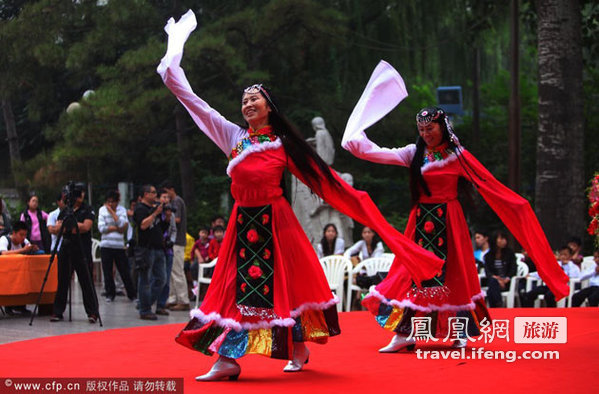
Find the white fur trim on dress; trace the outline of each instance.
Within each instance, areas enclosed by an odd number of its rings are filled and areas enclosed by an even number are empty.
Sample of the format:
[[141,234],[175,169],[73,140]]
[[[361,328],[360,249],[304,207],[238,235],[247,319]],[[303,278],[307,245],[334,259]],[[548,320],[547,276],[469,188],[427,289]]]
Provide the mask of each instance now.
[[198,308],[196,308],[190,311],[190,318],[196,318],[205,324],[211,321],[213,321],[219,326],[232,329],[236,331],[247,330],[265,329],[275,327],[273,326],[293,327],[296,323],[295,317],[308,310],[324,310],[340,302],[336,296],[332,299],[322,303],[306,303],[290,312],[291,317],[274,319],[269,321],[263,321],[256,323],[241,323],[231,318],[223,318],[218,312],[205,313]]
[[409,308],[423,312],[428,313],[435,311],[454,311],[454,312],[466,310],[471,310],[475,309],[474,301],[483,298],[485,295],[483,291],[471,297],[471,302],[469,303],[460,305],[444,304],[440,306],[430,304],[426,306],[416,304],[407,299],[399,300],[392,299],[390,300],[385,297],[375,289],[371,288],[368,295],[364,298],[373,297],[378,299],[383,303],[401,308]]
[[230,161],[227,167],[226,171],[229,178],[234,167],[238,164],[250,154],[263,151],[277,149],[282,146],[282,141],[278,138],[274,141],[269,142],[265,142],[258,144],[252,145],[248,148],[244,149],[242,153]]
[[435,161],[434,162],[430,162],[426,164],[421,167],[421,172],[423,173],[430,170],[437,168],[441,168],[449,164],[454,161],[458,158],[458,153],[453,153],[444,159]]

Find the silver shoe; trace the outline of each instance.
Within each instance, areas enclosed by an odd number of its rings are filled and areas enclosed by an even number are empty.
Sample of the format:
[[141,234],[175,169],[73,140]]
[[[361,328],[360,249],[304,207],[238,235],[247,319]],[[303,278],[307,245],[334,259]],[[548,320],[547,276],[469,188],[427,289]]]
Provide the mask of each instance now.
[[293,359],[289,360],[288,364],[284,367],[283,372],[296,372],[301,371],[304,365],[308,363],[309,359],[309,355],[310,353],[307,347],[304,345],[302,350],[297,351],[295,346],[294,349]]
[[452,348],[465,348],[467,345],[467,339],[457,339],[456,341],[455,339],[452,345]]
[[416,342],[413,338],[409,339],[405,336],[395,335],[387,346],[379,349],[379,353],[394,353],[404,348],[408,350],[414,350]]
[[204,375],[198,376],[194,379],[197,381],[214,381],[223,379],[227,378],[232,381],[236,381],[240,375],[241,369],[240,365],[236,361],[232,359],[228,359],[221,356],[212,367],[210,371]]

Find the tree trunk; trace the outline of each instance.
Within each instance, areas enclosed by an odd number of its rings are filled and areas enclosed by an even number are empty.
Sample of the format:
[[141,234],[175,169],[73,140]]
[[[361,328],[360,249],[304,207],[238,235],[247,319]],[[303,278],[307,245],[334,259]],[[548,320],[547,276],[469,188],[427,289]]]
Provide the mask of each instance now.
[[584,143],[583,120],[582,58],[581,39],[581,10],[579,0],[539,0],[537,8],[538,12],[539,128],[537,150],[536,212],[552,246],[557,247],[573,235],[582,236],[585,228],[585,187],[583,153]]
[[520,167],[521,135],[520,103],[519,74],[519,0],[511,0],[510,9],[510,37],[511,45],[510,68],[510,87],[509,110],[509,160],[508,164],[509,170],[508,185],[514,192],[519,192],[520,188]]
[[185,128],[185,114],[179,105],[175,110],[176,133],[177,137],[177,142],[179,154],[179,162],[181,177],[183,199],[184,199],[188,207],[192,206],[195,200],[193,183],[193,174],[191,162],[190,144],[188,134]]
[[10,158],[11,170],[15,186],[21,198],[25,198],[27,190],[23,183],[21,182],[21,178],[18,173],[21,163],[21,158],[19,144],[14,115],[10,98],[6,97],[2,97],[1,102],[3,115],[6,127]]

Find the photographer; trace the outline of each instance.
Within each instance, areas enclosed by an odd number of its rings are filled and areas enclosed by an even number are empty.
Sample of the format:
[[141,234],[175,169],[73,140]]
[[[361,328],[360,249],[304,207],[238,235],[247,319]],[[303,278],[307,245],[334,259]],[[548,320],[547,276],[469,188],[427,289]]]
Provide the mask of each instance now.
[[135,262],[138,273],[138,293],[140,318],[144,320],[157,320],[157,316],[152,311],[152,307],[156,303],[166,281],[166,262],[164,250],[163,236],[160,225],[160,217],[164,207],[163,203],[155,206],[157,202],[156,189],[153,185],[143,185],[142,190],[142,199],[135,207],[134,216],[137,232],[137,244],[135,248]]
[[95,216],[93,210],[83,202],[84,195],[82,187],[70,184],[64,189],[65,203],[65,208],[60,212],[56,225],[60,228],[65,220],[67,221],[63,229],[62,245],[58,254],[58,286],[54,303],[53,315],[49,321],[56,322],[63,320],[63,313],[66,307],[67,295],[73,271],[76,271],[83,295],[83,303],[90,323],[95,323],[98,319],[98,305],[94,290],[90,269],[92,259],[91,252],[92,243],[91,230]]
[[171,204],[170,198],[168,192],[164,189],[160,189],[158,193],[160,202],[164,207],[161,215],[159,215],[160,219],[160,227],[163,235],[166,264],[166,281],[162,291],[158,297],[156,313],[158,315],[169,315],[169,313],[166,309],[166,303],[169,295],[170,287],[170,279],[173,262],[173,246],[177,235],[177,231],[174,212],[175,210]]
[[128,227],[127,212],[125,208],[119,205],[120,199],[120,193],[115,190],[111,190],[107,194],[104,206],[100,208],[98,216],[98,228],[101,234],[100,249],[106,296],[106,302],[111,302],[115,300],[116,293],[113,270],[115,264],[125,286],[128,298],[133,301],[136,297],[135,290],[130,275],[128,265],[128,261],[125,250],[125,240],[124,236]]

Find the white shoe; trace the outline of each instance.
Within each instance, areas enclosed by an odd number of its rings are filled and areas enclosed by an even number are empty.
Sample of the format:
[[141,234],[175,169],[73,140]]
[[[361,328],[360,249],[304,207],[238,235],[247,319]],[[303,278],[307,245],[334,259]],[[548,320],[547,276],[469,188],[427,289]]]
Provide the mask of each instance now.
[[416,341],[412,338],[408,340],[407,337],[398,335],[396,334],[391,340],[389,344],[384,347],[379,349],[379,352],[384,353],[392,353],[397,352],[402,349],[405,348],[410,351],[414,349]]
[[467,339],[457,339],[456,341],[455,339],[452,345],[452,348],[465,348],[467,345]]
[[294,344],[293,359],[289,361],[287,365],[283,369],[284,372],[296,372],[301,371],[304,365],[308,363],[309,359],[309,352],[308,348],[304,344],[300,345]]
[[225,378],[229,378],[229,380],[233,381],[237,380],[240,374],[241,370],[240,366],[234,359],[226,358],[221,355],[212,367],[210,371],[204,375],[198,376],[194,379],[197,381],[213,381],[220,380]]

